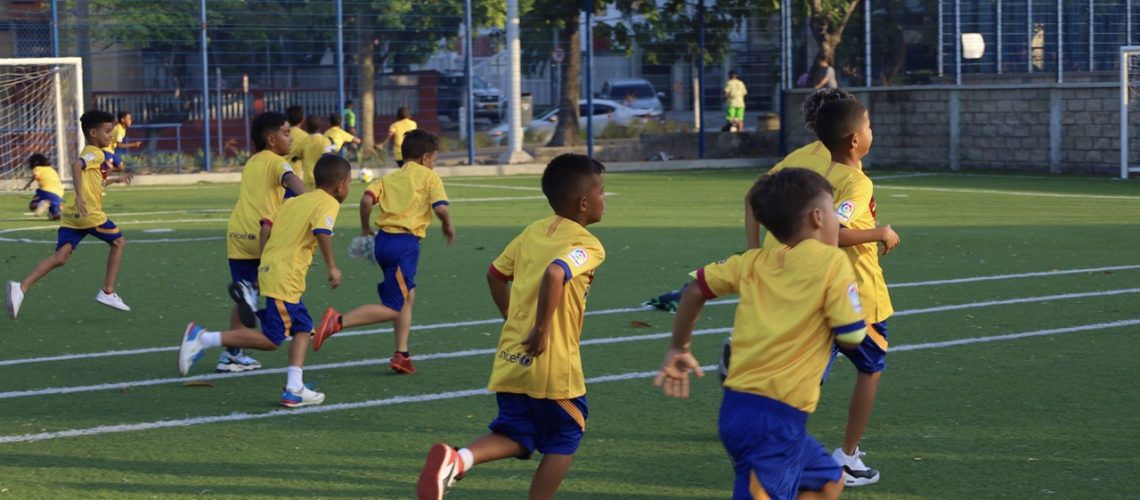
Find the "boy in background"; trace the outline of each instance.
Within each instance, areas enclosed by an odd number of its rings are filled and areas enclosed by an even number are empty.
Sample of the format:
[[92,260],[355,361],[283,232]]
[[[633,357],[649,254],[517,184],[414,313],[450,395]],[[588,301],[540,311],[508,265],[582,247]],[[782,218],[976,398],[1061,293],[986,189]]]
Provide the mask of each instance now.
[[403,140],[406,133],[417,129],[417,123],[410,118],[410,115],[406,107],[400,107],[397,112],[396,116],[397,120],[390,125],[387,138],[385,140],[385,144],[390,141],[393,143],[393,155],[397,166],[403,167],[404,161],[404,157],[402,151]]
[[530,224],[492,263],[487,276],[491,296],[505,321],[494,360],[488,390],[495,392],[500,414],[489,426],[489,432],[460,450],[439,442],[430,449],[416,489],[420,500],[439,500],[452,484],[477,464],[507,458],[528,459],[535,450],[544,454],[530,485],[529,499],[551,499],[565,476],[586,428],[588,412],[579,348],[586,299],[596,271],[605,259],[604,248],[585,227],[601,221],[605,210],[604,165],[583,155],[564,154],[551,161],[542,176],[542,189],[555,214]]
[[[301,106],[295,105],[287,108],[285,113],[290,126],[291,143],[289,152],[286,158],[292,167],[295,174],[299,176],[304,183],[306,173],[311,176],[311,172],[306,172],[303,167],[303,162],[302,158],[303,154],[302,148],[309,134],[309,130],[306,130],[304,110]],[[297,194],[287,191],[286,197],[291,197]],[[306,188],[311,189],[307,183]]]
[[39,184],[29,205],[29,210],[33,210],[36,216],[41,217],[46,213],[50,220],[59,220],[61,216],[61,205],[64,192],[62,182],[55,168],[51,166],[46,156],[37,153],[29,156],[28,161],[28,167],[32,174],[31,180],[20,190],[28,190],[33,183]]

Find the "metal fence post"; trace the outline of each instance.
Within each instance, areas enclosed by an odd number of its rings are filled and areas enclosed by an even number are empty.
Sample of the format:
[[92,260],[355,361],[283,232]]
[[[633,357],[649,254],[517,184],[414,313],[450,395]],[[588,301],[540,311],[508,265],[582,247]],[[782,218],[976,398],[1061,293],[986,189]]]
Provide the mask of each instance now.
[[698,158],[704,159],[705,155],[705,140],[703,115],[705,110],[704,101],[704,96],[705,92],[704,87],[705,63],[705,22],[704,18],[705,10],[704,0],[699,0],[697,7],[698,31],[698,86],[699,90],[696,97],[699,102],[699,110],[697,114],[698,138]]
[[864,30],[865,34],[864,39],[865,75],[865,87],[872,87],[872,63],[871,59],[872,55],[872,42],[871,17],[872,13],[871,6],[871,0],[863,0],[864,10]]
[[52,57],[60,57],[59,32],[58,0],[51,0],[50,8],[51,16],[52,55]]
[[[344,46],[344,27],[343,0],[336,0],[337,47],[337,65],[338,77],[337,81],[338,99],[337,108],[334,112],[341,112],[346,103],[345,74],[345,70],[344,63],[345,59]],[[372,117],[362,117],[362,119],[372,119]]]
[[210,149],[210,144],[211,136],[209,128],[209,113],[210,109],[209,94],[208,49],[207,25],[206,10],[206,0],[199,0],[200,14],[200,46],[202,81],[202,123],[204,134],[204,140],[202,149],[204,156],[204,168],[208,173],[212,168],[212,163]]
[[464,124],[467,128],[467,156],[469,165],[474,165],[475,139],[474,119],[473,78],[473,40],[472,9],[471,0],[465,0],[465,13],[464,64],[466,76],[466,103],[467,111]]
[[1033,0],[1027,0],[1027,56],[1027,72],[1031,74],[1033,71],[1033,50],[1032,41],[1034,33],[1033,12]]
[[1003,70],[1003,25],[1002,21],[1003,15],[1003,4],[1002,0],[996,0],[996,37],[997,41],[996,56],[996,68],[997,74],[1002,74]]
[[1063,26],[1063,15],[1062,0],[1057,0],[1056,5],[1057,40],[1057,70],[1056,83],[1063,83],[1063,74],[1064,54],[1063,35],[1064,31]]
[[593,107],[593,96],[592,87],[593,77],[592,73],[593,65],[592,17],[594,8],[592,0],[585,0],[585,33],[587,57],[585,77],[585,90],[587,98],[587,154],[592,159],[594,155],[594,137],[593,130],[594,126],[593,119],[594,112]]
[[955,0],[954,5],[954,11],[955,67],[955,81],[956,85],[962,85],[962,70],[961,66],[962,56],[961,33],[961,23],[960,0]]
[[938,0],[938,32],[937,53],[937,64],[938,66],[937,73],[940,78],[944,75],[944,23],[943,0]]
[[1088,60],[1089,66],[1088,70],[1091,72],[1095,70],[1095,26],[1094,17],[1095,13],[1093,0],[1089,0],[1088,5],[1088,23],[1089,47]]
[[219,153],[219,157],[224,161],[225,153],[223,141],[224,132],[223,127],[223,107],[222,84],[222,74],[221,67],[217,66],[215,69],[216,81],[217,101],[215,105],[216,109],[215,113],[218,130],[217,145]]

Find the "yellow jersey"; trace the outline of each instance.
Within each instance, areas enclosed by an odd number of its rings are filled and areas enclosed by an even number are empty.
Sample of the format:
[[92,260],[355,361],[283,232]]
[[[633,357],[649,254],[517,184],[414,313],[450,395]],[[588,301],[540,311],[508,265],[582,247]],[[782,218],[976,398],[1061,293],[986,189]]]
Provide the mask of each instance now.
[[743,108],[746,104],[744,99],[747,94],[747,90],[743,82],[738,79],[731,79],[725,85],[724,90],[727,100],[726,105],[729,107],[739,107]]
[[389,128],[389,132],[393,134],[393,146],[394,158],[398,161],[403,160],[402,146],[404,135],[408,132],[417,129],[417,123],[409,118],[406,118],[392,123]]
[[[784,168],[796,167],[812,170],[824,176],[834,188],[834,199],[838,219],[842,227],[861,230],[872,229],[878,227],[876,206],[873,194],[873,182],[863,173],[861,165],[854,167],[832,162],[830,153],[821,142],[817,141],[793,152],[768,172],[773,173]],[[894,312],[881,266],[879,262],[878,243],[872,242],[844,248],[854,267],[867,321],[874,324],[887,320]],[[766,234],[763,248],[774,248],[781,245],[771,234]],[[887,349],[886,340],[877,335],[871,335],[883,350]]]
[[329,153],[334,153],[337,151],[331,142],[324,134],[318,133],[314,133],[306,137],[302,145],[300,146],[303,172],[301,177],[307,190],[315,190],[315,178],[314,173],[315,165],[322,155]]
[[339,151],[345,143],[350,142],[355,138],[354,136],[338,126],[328,128],[324,134],[331,142],[334,147],[334,151]]
[[57,171],[51,166],[35,166],[32,172],[34,180],[38,183],[38,189],[62,197],[64,194],[63,184]]
[[[107,222],[107,217],[103,210],[103,200],[105,183],[110,167],[106,160],[105,152],[101,149],[88,144],[81,152],[80,159],[85,165],[79,181],[79,193],[73,193],[63,205],[61,226],[76,229],[86,229],[99,226]],[[82,196],[87,214],[82,218],[76,209],[76,198],[77,194]]]
[[372,194],[374,204],[381,206],[374,225],[385,232],[397,234],[404,233],[414,235],[422,239],[426,236],[426,230],[432,220],[432,214],[435,207],[449,203],[441,178],[435,171],[413,161],[408,161],[400,168],[369,184],[365,193]]
[[[494,392],[526,394],[538,399],[569,399],[582,396],[586,393],[580,355],[580,341],[587,296],[597,268],[605,259],[604,249],[598,239],[576,222],[554,215],[533,223],[511,242],[492,264],[491,272],[504,279],[511,280],[509,310],[498,345],[488,388]],[[545,352],[536,358],[528,356],[523,345],[535,323],[538,295],[545,272],[551,263],[559,264],[565,271],[565,285],[561,301],[550,324],[549,343]]]
[[238,201],[229,219],[227,227],[227,254],[229,259],[258,259],[261,255],[259,239],[262,221],[272,221],[283,203],[285,191],[283,183],[285,175],[292,172],[292,168],[285,159],[269,150],[263,150],[252,156],[243,167]]
[[306,275],[318,246],[317,234],[332,235],[341,204],[325,190],[317,189],[287,200],[279,212],[262,256],[258,272],[258,281],[262,295],[290,303],[299,303],[306,286]]
[[731,362],[724,387],[772,398],[809,413],[814,411],[819,400],[821,379],[829,363],[833,343],[838,335],[846,342],[857,343],[864,338],[866,330],[854,273],[850,263],[842,251],[812,238],[791,247],[785,246],[774,249],[755,249],[698,270],[696,283],[707,299],[731,293],[739,293],[740,301],[735,313],[731,346]]
[[304,180],[304,174],[302,156],[303,158],[303,142],[310,135],[300,127],[290,127],[291,144],[288,159],[294,170],[294,173]]
[[121,144],[125,142],[126,134],[126,128],[122,124],[116,123],[112,129],[111,134],[112,140],[108,148],[112,152],[116,150]]

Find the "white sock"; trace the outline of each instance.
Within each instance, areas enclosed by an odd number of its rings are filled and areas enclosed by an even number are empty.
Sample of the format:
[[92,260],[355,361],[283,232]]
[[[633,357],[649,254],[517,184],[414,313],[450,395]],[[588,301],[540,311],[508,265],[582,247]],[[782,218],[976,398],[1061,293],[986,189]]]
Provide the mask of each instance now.
[[200,334],[199,340],[203,347],[210,348],[222,346],[221,336],[221,332],[214,332],[206,331]]
[[463,467],[463,471],[467,471],[473,466],[473,462],[474,458],[472,452],[467,448],[463,448],[458,450],[458,454],[462,462]]
[[302,377],[303,370],[301,367],[291,366],[287,366],[287,382],[286,386],[287,390],[296,393],[300,392],[304,387]]

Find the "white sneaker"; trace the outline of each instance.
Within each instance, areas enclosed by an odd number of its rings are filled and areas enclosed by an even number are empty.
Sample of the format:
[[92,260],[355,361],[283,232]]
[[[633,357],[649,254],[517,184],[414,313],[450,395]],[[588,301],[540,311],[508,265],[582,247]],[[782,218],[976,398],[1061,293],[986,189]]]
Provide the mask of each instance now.
[[244,351],[239,350],[238,354],[232,354],[227,351],[223,351],[219,357],[215,372],[224,373],[233,373],[257,370],[262,367],[261,363],[255,359],[249,356]]
[[96,301],[111,308],[121,311],[131,311],[130,307],[115,293],[107,294],[101,288],[96,297]]
[[14,320],[17,318],[24,296],[20,282],[10,281],[7,286],[6,307],[7,312],[10,318]]
[[189,323],[183,335],[179,350],[178,369],[179,376],[186,376],[194,363],[204,355],[204,347],[201,343],[200,338],[205,329],[197,324]]
[[880,478],[880,473],[875,469],[866,466],[860,458],[866,454],[857,448],[853,455],[846,455],[842,448],[838,448],[832,453],[832,458],[843,468],[845,484],[848,488],[873,484],[878,482]]
[[323,393],[314,391],[307,387],[303,387],[301,391],[295,392],[285,389],[280,402],[282,406],[293,408],[320,404],[326,399]]

